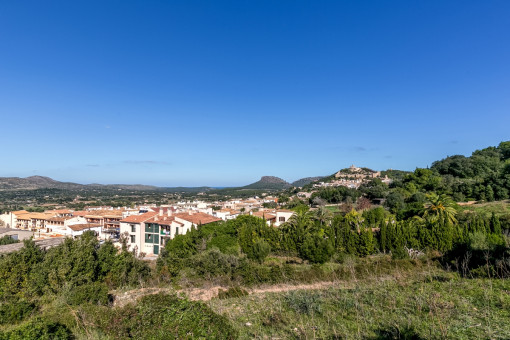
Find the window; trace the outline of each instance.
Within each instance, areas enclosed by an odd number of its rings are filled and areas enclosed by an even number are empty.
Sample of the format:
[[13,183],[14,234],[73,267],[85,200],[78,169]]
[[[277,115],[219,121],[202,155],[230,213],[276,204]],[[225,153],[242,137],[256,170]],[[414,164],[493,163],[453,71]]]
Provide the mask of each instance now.
[[146,224],[145,227],[145,232],[148,233],[152,233],[154,229],[153,226],[153,224]]
[[179,227],[176,227],[176,230],[175,235],[179,235]]
[[281,216],[279,218],[280,223],[281,222],[285,222],[285,217]]
[[134,235],[130,235],[130,243],[136,243],[136,236]]
[[136,232],[136,225],[132,224],[131,227],[131,232],[134,232],[132,233]]
[[145,243],[153,243],[153,234],[145,234]]

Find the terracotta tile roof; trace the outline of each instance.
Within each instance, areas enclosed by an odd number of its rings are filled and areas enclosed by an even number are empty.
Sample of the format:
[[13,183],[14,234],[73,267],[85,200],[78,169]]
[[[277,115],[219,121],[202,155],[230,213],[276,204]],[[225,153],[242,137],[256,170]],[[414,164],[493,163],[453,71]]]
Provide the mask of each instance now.
[[222,220],[211,215],[205,213],[199,212],[197,212],[190,215],[189,213],[183,213],[175,214],[174,216],[181,219],[192,223],[196,225],[203,224],[201,225],[215,222],[222,221]]
[[69,225],[68,227],[74,231],[80,231],[93,228],[100,227],[102,226],[99,224],[92,224],[88,223],[86,224],[79,224]]
[[119,222],[134,223],[139,223],[144,222],[159,214],[156,212],[148,212],[140,215],[133,215],[129,216]]
[[122,211],[120,210],[97,210],[93,211],[88,211],[86,215],[86,216],[97,217],[122,217]]
[[47,213],[62,214],[68,214],[72,213],[72,211],[68,209],[55,209],[53,210],[48,210],[44,211]]
[[74,211],[73,214],[73,216],[82,216],[82,217],[90,213],[87,211]]
[[53,217],[46,220],[49,222],[63,222],[67,220],[72,219],[72,217]]
[[257,212],[253,212],[252,215],[260,218],[264,218],[265,220],[269,220],[276,219],[276,215],[273,214],[269,212],[265,211],[259,211]]
[[145,222],[152,223],[156,223],[162,225],[171,225],[175,218],[174,216],[166,216],[164,215],[162,216],[157,215],[155,216]]
[[222,209],[218,211],[221,212],[225,213],[227,212],[233,215],[235,214],[239,214],[240,212],[240,211],[232,209],[224,208],[226,209]]
[[49,218],[53,217],[53,214],[41,213],[24,213],[26,214],[21,214],[16,218],[19,220],[23,220],[40,219],[45,220]]
[[83,217],[90,219],[104,219],[104,217],[102,216],[96,215],[92,215],[88,214],[90,215],[86,215]]
[[31,218],[30,213],[25,213],[27,214],[21,214],[17,216],[17,220],[31,220]]
[[22,210],[18,211],[12,211],[11,213],[15,215],[25,214],[29,213],[29,212],[25,210]]

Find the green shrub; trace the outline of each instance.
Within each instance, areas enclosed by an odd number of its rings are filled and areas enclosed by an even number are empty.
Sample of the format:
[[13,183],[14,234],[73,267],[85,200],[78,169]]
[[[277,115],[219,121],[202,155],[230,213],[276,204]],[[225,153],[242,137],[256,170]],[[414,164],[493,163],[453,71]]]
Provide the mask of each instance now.
[[249,294],[246,290],[240,287],[236,286],[237,287],[233,287],[226,289],[228,290],[221,290],[221,288],[218,292],[218,298],[220,299],[237,298],[245,296]]
[[79,305],[85,303],[89,303],[103,305],[107,305],[109,301],[108,287],[104,284],[97,282],[85,285],[74,287],[66,293],[66,302],[71,305]]
[[234,255],[239,255],[239,244],[236,237],[229,235],[225,234],[223,235],[219,235],[212,238],[207,244],[207,249],[218,248],[222,253]]
[[255,260],[260,263],[263,263],[265,258],[268,256],[271,251],[271,246],[265,240],[261,239],[258,239],[254,244],[252,252],[252,259]]
[[225,254],[215,248],[197,254],[189,259],[190,267],[193,268],[198,276],[204,278],[209,278],[224,275],[231,275],[235,268],[239,266],[239,258],[233,255]]
[[319,293],[311,291],[293,291],[284,296],[284,300],[288,307],[298,313],[308,315],[314,313],[321,313],[322,310],[321,305],[321,298]]
[[398,247],[392,250],[392,259],[396,260],[399,259],[405,259],[409,258],[409,254],[404,247]]
[[11,236],[7,235],[5,236],[0,238],[0,245],[6,245],[15,243],[19,243],[21,241],[13,239]]
[[217,339],[237,339],[238,335],[226,317],[216,314],[205,304],[201,302],[195,302],[173,295],[157,294],[143,297],[136,305],[129,305],[123,308],[109,310],[109,314],[96,315],[96,321],[109,337],[116,339],[181,339],[185,338],[192,339],[198,338]]
[[324,263],[331,259],[332,254],[333,256],[334,249],[329,240],[322,237],[316,234],[308,236],[303,243],[299,251],[302,258],[307,260],[313,263]]
[[49,340],[72,339],[72,333],[67,327],[61,324],[52,322],[38,318],[22,325],[12,330],[5,332],[0,332],[0,340]]
[[234,273],[233,278],[242,282],[243,284],[248,286],[256,284],[271,282],[271,267],[265,266],[246,260],[240,262],[240,265],[236,269]]
[[24,319],[33,312],[35,308],[35,304],[22,300],[16,301],[11,301],[0,304],[0,324],[9,324],[18,322]]

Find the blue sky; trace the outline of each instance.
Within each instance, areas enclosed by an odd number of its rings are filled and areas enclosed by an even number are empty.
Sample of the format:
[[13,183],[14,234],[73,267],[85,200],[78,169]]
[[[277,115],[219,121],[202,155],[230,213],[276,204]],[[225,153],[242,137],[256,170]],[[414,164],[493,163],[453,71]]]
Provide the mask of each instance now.
[[235,186],[257,181],[261,175],[274,175],[292,181],[302,177],[330,174],[351,164],[379,169],[415,169],[452,154],[463,154],[510,139],[510,1],[198,1],[0,1],[0,141],[3,149],[0,176],[46,175],[58,180],[85,183],[139,183],[166,186]]

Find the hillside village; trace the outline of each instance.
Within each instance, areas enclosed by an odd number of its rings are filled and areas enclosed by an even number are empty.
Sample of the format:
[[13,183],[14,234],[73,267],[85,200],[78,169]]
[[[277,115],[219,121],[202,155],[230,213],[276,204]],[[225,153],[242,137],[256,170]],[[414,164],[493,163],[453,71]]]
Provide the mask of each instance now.
[[379,179],[386,184],[390,184],[392,180],[386,175],[383,177],[381,177],[381,172],[372,170],[367,168],[361,168],[351,165],[349,168],[338,171],[330,181],[322,181],[313,184],[313,188],[329,187],[333,187],[342,186],[350,188],[355,189],[359,188],[363,183],[366,183],[373,179]]

